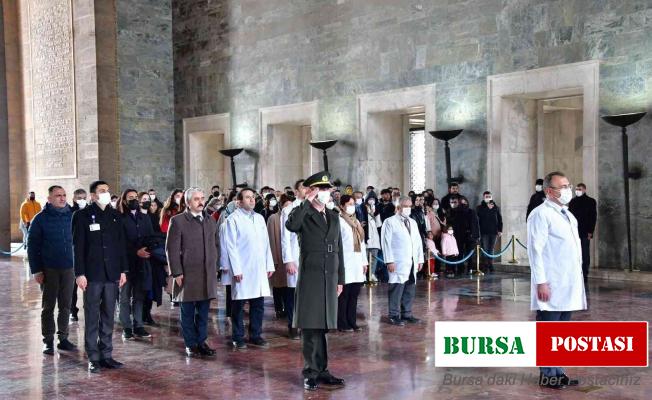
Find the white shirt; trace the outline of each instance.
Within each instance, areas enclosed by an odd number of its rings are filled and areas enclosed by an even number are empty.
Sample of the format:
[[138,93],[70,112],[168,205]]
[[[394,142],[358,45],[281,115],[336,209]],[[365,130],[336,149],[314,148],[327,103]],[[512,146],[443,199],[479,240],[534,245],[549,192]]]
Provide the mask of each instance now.
[[363,282],[366,280],[363,267],[368,265],[366,254],[366,249],[363,240],[360,244],[361,248],[360,252],[354,252],[354,235],[353,230],[349,224],[340,216],[340,229],[342,244],[342,248],[345,272],[345,284]]
[[242,300],[270,296],[270,291],[267,273],[275,271],[266,224],[263,217],[257,213],[239,208],[226,219],[225,240],[226,251],[231,269],[232,276],[242,275],[242,280],[236,283],[235,278],[232,283],[232,300]]
[[404,283],[408,281],[413,266],[413,275],[415,279],[418,268],[418,264],[423,264],[424,258],[422,243],[421,238],[416,221],[411,218],[407,218],[410,225],[410,230],[409,232],[404,222],[406,218],[397,214],[383,221],[381,232],[381,241],[383,254],[385,263],[395,263],[396,267],[395,272],[389,272],[389,283]]
[[378,229],[382,224],[380,217],[380,215],[374,216],[370,212],[368,215],[368,231],[367,248],[372,249],[380,249],[381,247],[380,239]]
[[[547,311],[572,311],[586,309],[586,300],[582,270],[582,263],[581,244],[577,230],[577,220],[567,209],[547,199],[532,211],[527,220],[527,249],[531,272],[531,309]],[[549,302],[539,301],[537,294],[537,284],[548,283],[551,291]]]
[[287,207],[282,210],[280,219],[281,227],[281,246],[282,260],[284,264],[292,262],[296,265],[298,271],[294,274],[287,274],[287,283],[288,287],[296,288],[296,286],[298,275],[300,250],[297,233],[289,231],[285,226],[285,224],[288,219],[290,213],[296,206],[296,199],[291,206]]

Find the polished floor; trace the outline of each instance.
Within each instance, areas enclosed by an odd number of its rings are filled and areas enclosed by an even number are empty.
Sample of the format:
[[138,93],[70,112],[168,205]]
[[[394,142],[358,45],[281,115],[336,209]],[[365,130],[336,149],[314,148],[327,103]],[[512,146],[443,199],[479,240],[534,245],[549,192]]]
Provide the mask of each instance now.
[[[263,334],[270,341],[270,348],[235,351],[228,346],[229,330],[223,317],[223,297],[212,304],[208,342],[218,350],[214,359],[187,359],[183,354],[183,345],[178,326],[178,309],[172,309],[167,301],[153,313],[161,327],[151,328],[153,339],[123,342],[117,324],[114,335],[114,358],[126,364],[124,369],[90,375],[86,370],[86,360],[83,351],[46,356],[41,353],[40,318],[40,290],[32,280],[22,257],[0,259],[0,290],[4,295],[0,308],[1,343],[0,370],[0,399],[46,399],[63,398],[86,399],[172,399],[297,399],[301,398],[364,399],[523,399],[527,398],[602,399],[652,399],[652,374],[648,368],[569,368],[567,372],[574,377],[597,380],[575,388],[558,391],[539,388],[532,380],[539,374],[536,368],[435,368],[433,360],[434,346],[434,322],[438,320],[532,320],[534,315],[529,311],[529,275],[496,274],[479,279],[443,280],[419,283],[414,309],[415,315],[423,319],[424,324],[402,327],[391,326],[384,322],[387,309],[386,290],[383,285],[362,290],[359,307],[359,319],[364,328],[363,332],[330,334],[330,368],[333,373],[346,379],[348,385],[341,389],[304,392],[301,385],[302,362],[299,342],[285,339],[285,321],[274,320],[271,299],[267,301]],[[647,320],[652,314],[652,288],[647,284],[591,280],[590,285],[590,311],[574,314],[576,320]],[[83,320],[71,325],[71,340],[79,345],[83,342]],[[478,380],[482,380],[482,385],[467,384]]]

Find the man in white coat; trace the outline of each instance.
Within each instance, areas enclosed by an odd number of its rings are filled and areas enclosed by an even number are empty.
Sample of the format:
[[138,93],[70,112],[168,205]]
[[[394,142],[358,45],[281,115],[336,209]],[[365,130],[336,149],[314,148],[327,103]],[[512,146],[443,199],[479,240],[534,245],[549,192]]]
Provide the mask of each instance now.
[[[573,187],[562,172],[552,172],[545,177],[543,185],[546,196],[546,200],[531,212],[527,220],[528,255],[531,271],[531,309],[537,312],[536,321],[570,321],[572,311],[587,309],[582,270],[582,259],[581,244],[577,231],[577,220],[567,209],[567,205],[571,199]],[[560,367],[541,367],[540,386],[559,389],[572,385],[577,385],[578,381],[568,377]]]
[[412,203],[410,197],[401,197],[395,215],[386,219],[383,223],[381,231],[381,244],[385,262],[389,273],[389,322],[394,325],[404,326],[405,322],[418,324],[419,320],[412,315],[412,303],[415,295],[416,281],[416,272],[421,270],[424,260],[422,242],[417,223],[410,216]]
[[240,191],[237,197],[240,207],[226,219],[225,244],[229,264],[231,268],[232,288],[232,344],[237,349],[245,349],[244,334],[243,309],[245,301],[249,301],[250,310],[249,343],[259,347],[267,347],[267,342],[261,337],[264,306],[264,297],[271,295],[268,279],[275,270],[269,240],[266,224],[263,217],[254,211],[256,200],[254,190],[246,188]]

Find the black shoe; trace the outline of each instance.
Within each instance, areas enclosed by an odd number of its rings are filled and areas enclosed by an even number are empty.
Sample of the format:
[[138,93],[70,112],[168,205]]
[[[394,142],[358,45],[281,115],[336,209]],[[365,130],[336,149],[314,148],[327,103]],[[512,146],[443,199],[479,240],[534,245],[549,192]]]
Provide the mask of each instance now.
[[355,330],[351,328],[346,328],[344,329],[338,329],[339,332],[347,333],[352,332]]
[[133,330],[130,328],[125,328],[123,331],[122,338],[125,340],[132,340],[136,339],[134,337]]
[[316,391],[318,388],[318,384],[316,379],[312,378],[304,378],[303,384],[305,390],[314,391]]
[[345,383],[344,379],[335,377],[332,375],[327,371],[318,376],[317,380],[318,382],[326,385],[339,386],[343,386],[346,384]]
[[99,373],[101,368],[101,366],[99,362],[91,361],[88,364],[88,371],[91,373]]
[[300,336],[295,328],[289,328],[288,331],[288,335],[289,339],[294,340],[300,340]]
[[203,343],[198,346],[198,347],[200,354],[204,355],[205,356],[214,356],[216,353],[216,351],[208,346],[206,342]]
[[284,311],[276,311],[276,315],[277,319],[282,319],[287,318],[287,313]]
[[152,326],[159,326],[159,324],[152,318],[151,314],[148,314],[143,316],[143,322],[145,325]]
[[242,350],[247,349],[247,344],[243,341],[232,341],[232,346],[237,350]]
[[562,379],[561,377],[553,376],[545,376],[542,374],[540,374],[539,383],[540,386],[552,389],[554,389],[558,390],[566,388],[566,384],[563,384]]
[[354,326],[353,329],[356,332],[362,331],[362,327],[358,326]]
[[99,365],[104,368],[111,369],[118,369],[123,367],[123,363],[121,363],[117,361],[112,358],[108,358],[106,359],[100,360]]
[[256,337],[258,338],[251,338],[249,341],[249,343],[257,347],[267,348],[269,346],[267,341],[265,340],[261,337]]
[[563,375],[558,375],[558,378],[560,378],[562,384],[568,386],[575,386],[579,385],[579,380],[577,379],[572,379],[565,374],[561,374]]
[[133,333],[136,337],[141,338],[150,338],[151,336],[151,334],[142,327],[139,327],[134,329]]
[[77,313],[71,313],[70,317],[70,321],[75,322],[79,321],[79,319]]
[[408,317],[401,318],[403,319],[401,320],[411,324],[416,324],[420,322],[421,320],[412,316]]
[[43,350],[43,354],[49,355],[53,355],[54,353],[54,348],[53,341],[47,341],[49,342],[44,342]]
[[56,347],[60,350],[68,351],[72,351],[76,349],[76,345],[75,345],[66,339],[61,339]]
[[397,317],[390,317],[389,319],[389,323],[393,325],[402,326],[406,325],[405,324],[405,322],[399,318]]
[[187,357],[198,357],[201,355],[201,351],[199,347],[200,346],[193,346],[191,347],[185,347],[185,353]]

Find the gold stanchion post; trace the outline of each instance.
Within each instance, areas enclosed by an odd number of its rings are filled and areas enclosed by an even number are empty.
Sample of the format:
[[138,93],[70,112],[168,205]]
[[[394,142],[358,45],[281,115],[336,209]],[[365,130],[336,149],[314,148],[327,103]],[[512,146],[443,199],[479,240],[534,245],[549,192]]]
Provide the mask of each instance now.
[[477,276],[483,276],[484,274],[480,269],[480,254],[481,248],[480,244],[477,244],[476,247],[476,270],[475,272]]
[[512,245],[512,259],[508,262],[515,265],[518,261],[515,256],[515,252],[516,240],[515,235],[512,235],[512,241],[511,239]]

